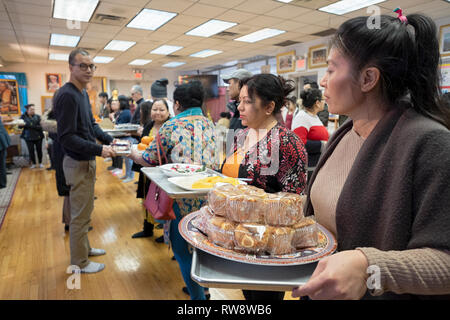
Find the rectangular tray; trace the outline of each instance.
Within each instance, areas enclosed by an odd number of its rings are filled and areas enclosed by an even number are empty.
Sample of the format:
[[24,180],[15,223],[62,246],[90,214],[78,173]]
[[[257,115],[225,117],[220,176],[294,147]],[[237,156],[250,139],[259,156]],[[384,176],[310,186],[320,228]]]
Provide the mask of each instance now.
[[[162,172],[159,168],[155,167],[144,167],[140,169],[145,175],[150,180],[155,183],[173,199],[189,198],[193,198],[206,197],[209,191],[192,191],[186,190],[175,185],[168,180],[169,177]],[[214,170],[207,168],[205,173],[209,174],[222,175]]]
[[254,290],[271,291],[291,291],[295,288],[306,283],[309,279],[317,266],[317,262],[309,264],[289,266],[266,266],[249,264],[237,262],[221,258],[215,256],[194,248],[192,261],[191,276],[193,280],[203,287],[216,288],[224,288]]

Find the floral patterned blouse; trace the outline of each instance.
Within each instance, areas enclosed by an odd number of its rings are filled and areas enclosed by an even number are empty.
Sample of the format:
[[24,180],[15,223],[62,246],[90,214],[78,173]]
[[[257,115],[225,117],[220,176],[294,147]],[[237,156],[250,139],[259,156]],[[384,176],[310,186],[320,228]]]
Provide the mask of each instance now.
[[[162,145],[162,152],[165,152],[167,158],[170,163],[188,163],[205,165],[210,168],[216,170],[220,167],[217,155],[217,141],[214,124],[207,118],[203,116],[201,108],[190,108],[165,122],[159,131]],[[176,200],[182,216],[186,215],[201,208],[206,200],[199,198],[193,199],[178,199]],[[147,163],[153,166],[159,166],[156,144],[156,139],[154,139],[142,156]]]
[[281,191],[302,194],[306,186],[306,172],[307,154],[304,145],[297,135],[288,129],[278,124],[267,132],[266,136],[258,142],[253,145],[244,155],[242,151],[244,142],[249,133],[249,129],[240,130],[236,133],[233,147],[227,156],[227,159],[236,154],[236,158],[241,160],[238,173],[238,178],[249,178],[253,180],[249,184],[263,189],[267,192],[279,192]]

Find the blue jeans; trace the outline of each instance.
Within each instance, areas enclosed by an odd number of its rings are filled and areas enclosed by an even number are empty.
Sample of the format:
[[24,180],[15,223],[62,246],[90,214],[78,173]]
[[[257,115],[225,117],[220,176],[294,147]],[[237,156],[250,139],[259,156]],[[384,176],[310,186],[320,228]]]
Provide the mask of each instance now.
[[[134,171],[132,170],[133,160],[129,158],[125,157],[123,157],[125,162],[125,169],[126,167],[125,176],[127,178],[134,178]],[[133,144],[137,143],[137,140],[132,137],[126,137],[122,139],[125,140],[129,140]]]
[[171,221],[170,228],[170,239],[174,255],[179,265],[182,275],[182,276],[190,294],[191,300],[206,300],[204,292],[204,288],[191,279],[190,273],[192,264],[192,253],[190,253],[188,247],[188,243],[183,239],[178,230],[178,225],[182,217],[178,206],[175,202],[173,208],[177,219]]

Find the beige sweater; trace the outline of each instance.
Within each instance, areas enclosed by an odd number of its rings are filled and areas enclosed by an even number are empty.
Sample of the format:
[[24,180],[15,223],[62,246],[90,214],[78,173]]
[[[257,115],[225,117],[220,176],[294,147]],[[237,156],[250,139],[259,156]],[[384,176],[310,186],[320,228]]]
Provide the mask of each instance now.
[[[387,291],[399,294],[405,293],[426,295],[428,294],[441,295],[450,293],[450,253],[429,248],[399,251],[383,251],[373,248],[357,248],[366,255],[370,267],[374,265],[380,267],[380,287],[370,292],[374,295],[380,295]],[[336,205],[341,191],[356,157],[364,141],[352,128],[343,138],[327,161],[318,173],[311,190],[311,200],[317,221],[336,235]]]

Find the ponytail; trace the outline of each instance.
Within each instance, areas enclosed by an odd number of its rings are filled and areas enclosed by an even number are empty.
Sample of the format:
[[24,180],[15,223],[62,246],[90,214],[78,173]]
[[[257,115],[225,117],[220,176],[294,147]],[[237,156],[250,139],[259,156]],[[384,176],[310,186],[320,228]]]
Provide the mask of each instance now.
[[439,88],[440,80],[440,74],[438,70],[439,62],[440,58],[439,53],[439,45],[437,37],[437,29],[433,21],[424,15],[416,14],[407,15],[408,22],[414,29],[414,35],[415,51],[411,56],[411,61],[409,62],[410,70],[407,80],[407,84],[409,91],[412,105],[416,111],[441,123],[445,126],[450,129],[450,110],[443,102],[442,95]]
[[381,96],[388,105],[394,107],[407,99],[409,104],[418,112],[439,122],[450,129],[450,110],[442,102],[442,95],[439,91],[440,74],[438,69],[439,59],[439,49],[436,26],[430,18],[420,14],[412,14],[407,16],[407,23],[403,23],[399,18],[384,15],[380,16],[380,28],[367,28],[367,17],[359,17],[347,20],[340,26],[332,40],[332,46],[348,57],[352,61],[353,71],[357,74],[366,66],[377,67],[381,74],[380,83]]

